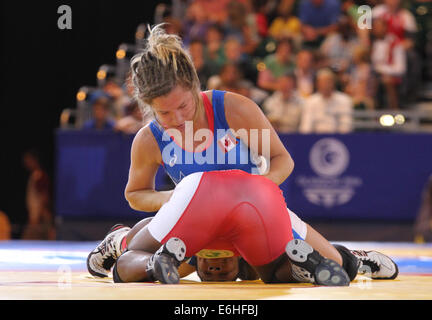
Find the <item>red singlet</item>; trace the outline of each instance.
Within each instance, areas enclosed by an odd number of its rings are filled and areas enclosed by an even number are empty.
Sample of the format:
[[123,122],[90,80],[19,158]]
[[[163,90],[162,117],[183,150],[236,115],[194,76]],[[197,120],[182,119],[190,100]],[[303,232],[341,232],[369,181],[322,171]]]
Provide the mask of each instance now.
[[287,211],[286,204],[282,192],[276,184],[264,177],[257,175],[252,175],[240,170],[229,170],[194,173],[184,178],[177,186],[169,202],[164,205],[150,223],[148,228],[153,237],[162,244],[172,237],[178,237],[185,242],[187,249],[186,256],[191,257],[202,249],[215,249],[230,250],[236,255],[241,255],[250,265],[259,266],[270,263],[277,258],[284,252],[286,244],[293,238],[290,215]]

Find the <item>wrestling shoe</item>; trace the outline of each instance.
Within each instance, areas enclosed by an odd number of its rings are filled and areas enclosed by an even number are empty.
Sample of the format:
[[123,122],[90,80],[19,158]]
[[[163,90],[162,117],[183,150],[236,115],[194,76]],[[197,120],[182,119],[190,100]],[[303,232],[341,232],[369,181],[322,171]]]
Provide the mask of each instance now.
[[399,272],[398,267],[394,261],[389,257],[379,252],[375,251],[354,250],[350,251],[359,259],[361,264],[357,273],[371,277],[373,279],[387,279],[391,280],[397,277]]
[[167,242],[158,249],[151,257],[148,262],[146,267],[146,271],[148,275],[150,280],[154,282],[158,281],[164,284],[175,284],[179,283],[180,277],[177,269],[185,258],[186,251],[186,247],[184,243],[181,239],[177,238],[170,238]]
[[329,286],[348,286],[350,282],[349,277],[344,269],[339,264],[332,260],[323,257],[306,242],[298,239],[295,239],[287,243],[285,250],[293,266],[293,275],[298,281],[305,282],[311,282],[318,285]]
[[113,226],[107,234],[105,238],[87,257],[87,268],[89,272],[92,276],[99,277],[107,277],[111,269],[118,258],[122,254],[121,247],[121,242],[124,237],[131,228],[121,224],[117,224]]

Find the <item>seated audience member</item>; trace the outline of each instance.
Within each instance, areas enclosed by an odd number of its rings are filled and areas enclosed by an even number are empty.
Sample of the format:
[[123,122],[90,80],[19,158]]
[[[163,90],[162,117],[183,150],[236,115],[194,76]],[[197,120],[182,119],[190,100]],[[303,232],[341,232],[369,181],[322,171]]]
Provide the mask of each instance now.
[[233,63],[226,63],[222,68],[219,74],[210,77],[206,87],[210,90],[214,89],[218,90],[235,92],[242,95],[246,96],[252,100],[258,105],[261,105],[264,100],[268,97],[268,93],[265,91],[255,86],[253,82],[243,76],[242,71],[237,64]]
[[256,73],[257,73],[256,68],[252,62],[251,57],[247,54],[242,51],[242,47],[240,42],[236,38],[232,37],[228,37],[225,41],[223,49],[223,54],[219,57],[218,61],[219,69],[218,73],[221,67],[228,63],[233,63],[237,65],[240,69],[244,77],[250,81],[255,82],[257,76]]
[[127,92],[123,88],[123,87],[119,85],[117,79],[108,79],[103,88],[103,92],[110,98],[111,108],[113,112],[113,116],[116,118],[124,117],[124,108],[128,105],[130,100]]
[[341,5],[339,0],[304,0],[300,2],[299,9],[299,16],[301,23],[301,27],[303,38],[303,45],[312,48],[317,48],[328,34],[337,30],[337,23],[339,20],[341,9]]
[[353,64],[344,76],[342,80],[344,84],[344,92],[352,97],[355,110],[356,109],[367,109],[369,110],[374,109],[375,82],[375,78],[373,75],[370,60],[370,53],[368,49],[363,46],[358,46],[354,49],[353,56]]
[[126,116],[118,120],[115,125],[115,130],[122,132],[126,134],[136,134],[150,119],[147,117],[144,118],[140,109],[137,102],[134,101],[126,108],[127,110]]
[[206,90],[206,85],[208,80],[212,74],[212,70],[206,62],[204,50],[204,43],[200,40],[191,40],[189,47],[189,52],[196,70],[199,79],[201,84],[201,90]]
[[283,133],[296,132],[298,131],[303,104],[303,100],[297,93],[295,89],[296,85],[294,74],[290,73],[282,76],[278,80],[278,89],[269,97],[264,101],[263,106],[264,112],[276,131]]
[[292,59],[292,42],[286,39],[281,41],[277,45],[276,52],[265,57],[263,61],[265,68],[259,71],[257,84],[260,88],[271,92],[277,90],[278,87],[277,82],[278,78],[285,74],[293,71],[295,67],[294,61]]
[[414,16],[411,12],[401,6],[401,0],[384,0],[383,3],[378,5],[373,8],[372,13],[374,19],[383,19],[387,26],[387,33],[393,35],[400,40],[405,49],[408,49],[414,47],[415,41],[414,42],[415,36],[418,30],[416,21]]
[[106,94],[107,93],[101,92],[95,92],[90,99],[90,103],[92,107],[92,119],[86,121],[83,126],[83,130],[113,130],[115,125],[115,121],[110,118],[110,109],[111,97]]
[[208,29],[212,23],[208,19],[207,13],[199,2],[193,2],[188,8],[187,10],[185,22],[182,29],[183,31],[183,42],[187,47],[193,39],[204,40]]
[[222,68],[218,77],[220,79],[213,79],[213,84],[216,86],[211,89],[217,89],[217,90],[234,92],[245,96],[249,98],[249,90],[248,86],[243,78],[242,72],[237,66],[236,64],[232,63],[226,63]]
[[306,99],[304,105],[300,126],[300,133],[347,133],[352,131],[352,111],[353,107],[352,100],[349,96],[344,93],[335,90],[335,74],[329,69],[320,69],[317,74],[317,92]]
[[374,38],[372,45],[371,59],[372,67],[377,76],[380,85],[384,88],[386,100],[386,107],[392,109],[399,109],[399,97],[398,88],[406,71],[406,52],[399,39],[394,36],[393,34],[387,33],[387,23],[382,19],[378,18],[373,20],[373,26],[372,30]]
[[338,74],[342,74],[347,71],[352,62],[353,51],[355,46],[359,44],[359,40],[355,31],[352,27],[348,17],[342,15],[341,18],[337,25],[337,31],[333,32],[326,36],[319,49],[319,51],[324,60],[324,64],[319,67],[328,67]]
[[307,50],[302,50],[297,53],[296,60],[296,67],[294,71],[296,79],[296,85],[298,94],[302,97],[305,98],[311,95],[314,91],[316,76],[315,62],[314,55],[311,51]]
[[260,41],[268,36],[268,27],[269,21],[267,9],[267,0],[252,0],[246,2],[248,7],[249,11],[247,19],[248,25],[251,28],[253,35],[251,36],[256,38]]
[[405,51],[407,68],[405,73],[401,80],[401,84],[397,90],[402,93],[401,97],[408,101],[415,101],[418,91],[418,89],[421,85],[421,57],[416,48],[416,38],[418,30],[416,19],[410,11],[402,7],[402,0],[384,0],[383,2],[372,9],[373,18],[383,19],[387,26],[387,33],[397,38]]
[[287,38],[292,39],[296,43],[301,41],[301,23],[298,17],[293,14],[293,3],[287,3],[287,1],[281,1],[277,8],[277,15],[270,25],[269,29],[268,34],[277,41]]
[[205,39],[205,44],[204,46],[206,63],[209,67],[211,74],[217,74],[219,71],[219,60],[224,54],[224,34],[223,29],[219,25],[213,24],[208,28]]
[[248,12],[248,7],[243,3],[239,1],[230,1],[227,5],[227,20],[222,24],[225,30],[226,36],[232,38],[236,38],[240,43],[242,52],[252,55],[256,48],[259,43],[260,39],[257,32],[253,32],[256,26],[255,21],[248,22],[249,15]]

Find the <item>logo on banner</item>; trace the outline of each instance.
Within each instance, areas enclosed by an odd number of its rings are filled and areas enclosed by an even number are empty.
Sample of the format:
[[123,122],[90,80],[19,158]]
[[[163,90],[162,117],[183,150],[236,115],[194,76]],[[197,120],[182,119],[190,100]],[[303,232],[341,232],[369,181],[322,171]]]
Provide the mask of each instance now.
[[346,146],[340,141],[334,138],[323,138],[316,142],[312,147],[309,154],[309,163],[315,174],[314,176],[308,176],[302,175],[297,178],[296,182],[302,189],[304,195],[311,203],[328,208],[348,203],[352,199],[355,194],[355,189],[363,184],[361,178],[355,176],[345,175],[350,162],[350,153]]

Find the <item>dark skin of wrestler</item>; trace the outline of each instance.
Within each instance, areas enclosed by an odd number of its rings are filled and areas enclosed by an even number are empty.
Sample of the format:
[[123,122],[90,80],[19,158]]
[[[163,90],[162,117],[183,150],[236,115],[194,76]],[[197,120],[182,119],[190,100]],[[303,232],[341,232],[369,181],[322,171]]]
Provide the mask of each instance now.
[[[151,235],[147,228],[147,224],[151,221],[152,217],[140,220],[138,228],[133,228],[138,232],[130,232],[128,235],[128,251],[123,254],[117,261],[117,271],[121,279],[125,282],[136,282],[145,281],[147,278],[145,267],[150,256],[158,250],[162,244],[155,240]],[[205,259],[198,256],[197,263],[197,270],[196,268],[184,262],[179,268],[179,273],[180,277],[184,277],[196,270],[202,281],[235,281],[239,272],[239,257],[222,258],[214,259]],[[259,278],[258,274],[270,277],[275,271],[276,266],[279,266],[276,274],[277,278],[284,282],[292,282],[294,281],[291,275],[291,266],[288,260],[283,261],[279,267],[280,262],[278,258],[277,260],[266,265],[254,268],[248,265],[250,277],[248,280],[254,280]]]

